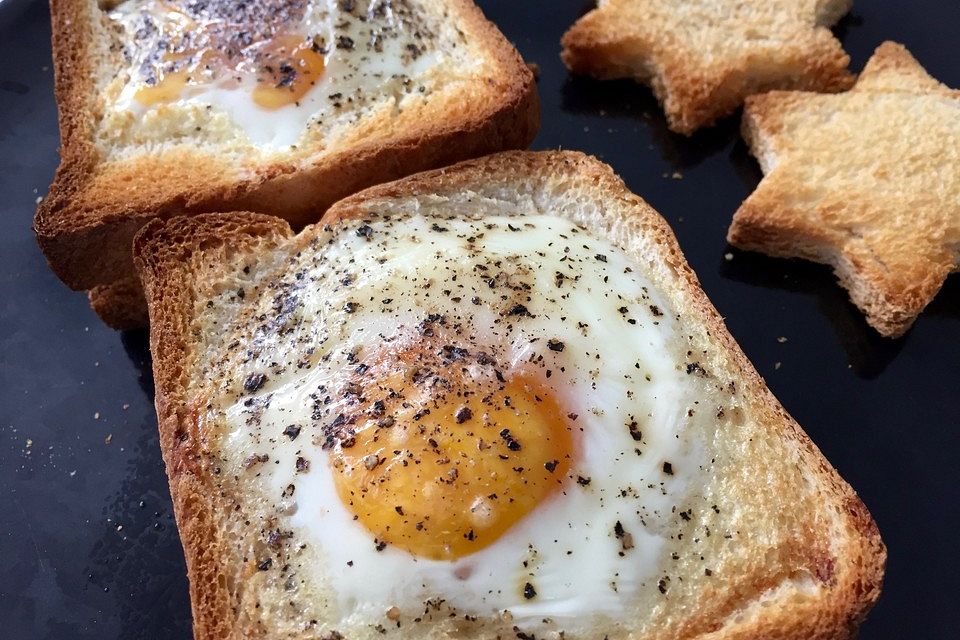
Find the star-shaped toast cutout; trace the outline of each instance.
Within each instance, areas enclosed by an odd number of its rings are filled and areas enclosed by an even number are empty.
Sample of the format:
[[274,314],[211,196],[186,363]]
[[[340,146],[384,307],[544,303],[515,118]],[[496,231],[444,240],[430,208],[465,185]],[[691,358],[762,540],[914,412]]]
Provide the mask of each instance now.
[[957,270],[960,259],[960,93],[932,79],[903,46],[887,41],[876,50],[851,91],[835,95],[777,91],[748,98],[744,111],[743,133],[766,176],[737,212],[727,235],[731,245],[783,257],[799,257],[831,265],[854,303],[865,313],[867,322],[888,338],[902,335],[941,288],[949,273]]
[[849,11],[853,0],[767,0],[763,2],[744,2],[740,0],[601,0],[599,7],[582,17],[564,36],[562,58],[571,72],[591,75],[602,79],[631,78],[649,84],[665,109],[670,129],[687,135],[735,111],[749,95],[773,89],[795,89],[817,91],[841,91],[850,87],[854,79],[847,69],[850,60],[828,27]]

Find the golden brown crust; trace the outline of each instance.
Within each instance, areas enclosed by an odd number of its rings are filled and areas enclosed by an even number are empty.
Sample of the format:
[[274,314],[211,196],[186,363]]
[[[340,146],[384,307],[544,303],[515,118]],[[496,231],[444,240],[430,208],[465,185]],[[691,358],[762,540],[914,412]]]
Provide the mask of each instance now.
[[137,268],[150,304],[151,335],[150,339],[156,389],[155,400],[159,426],[161,448],[166,466],[177,524],[185,553],[190,584],[195,636],[204,639],[233,637],[236,607],[235,586],[228,577],[243,561],[233,556],[232,547],[224,541],[215,516],[230,507],[217,492],[204,459],[204,446],[199,432],[198,415],[186,396],[188,363],[192,356],[189,350],[189,328],[195,301],[191,286],[192,268],[207,252],[217,261],[222,260],[224,250],[236,254],[264,249],[292,235],[289,225],[278,218],[246,212],[230,214],[212,214],[151,221],[137,234],[134,244]]
[[827,28],[849,10],[850,0],[750,3],[704,0],[680,3],[657,0],[609,0],[577,21],[563,37],[562,59],[570,71],[603,79],[630,78],[650,85],[665,110],[671,130],[687,135],[734,112],[748,95],[774,89],[799,89],[832,92],[848,89],[854,79],[847,69],[849,58]]
[[88,292],[88,297],[92,308],[99,317],[111,328],[122,331],[135,329],[144,327],[148,325],[148,315],[142,287],[138,278],[134,277],[128,277],[106,285],[97,286]]
[[491,58],[495,74],[461,96],[465,104],[443,103],[412,121],[399,121],[386,133],[382,127],[359,132],[354,142],[331,153],[319,152],[305,163],[279,163],[258,168],[252,178],[237,181],[236,168],[222,158],[207,153],[180,150],[163,156],[146,156],[127,162],[101,162],[93,145],[96,112],[92,79],[96,74],[92,45],[95,40],[96,3],[86,0],[51,2],[57,99],[60,109],[62,160],[49,195],[39,207],[34,224],[39,243],[52,269],[71,288],[84,291],[134,274],[129,245],[138,229],[150,220],[175,215],[240,209],[271,212],[299,227],[317,219],[336,200],[365,187],[415,172],[503,149],[527,147],[539,128],[539,106],[534,79],[516,51],[470,0],[446,0],[457,26]]
[[[712,638],[726,640],[757,637],[790,639],[854,637],[857,626],[879,596],[886,553],[873,519],[852,489],[844,482],[769,391],[728,331],[697,281],[666,222],[640,198],[631,192],[609,167],[591,157],[572,152],[511,152],[474,160],[371,188],[331,206],[322,228],[335,230],[338,223],[377,210],[389,201],[422,196],[441,197],[467,192],[492,199],[505,192],[545,199],[539,204],[547,208],[572,188],[580,201],[596,201],[597,209],[574,220],[592,232],[625,246],[654,248],[650,258],[661,265],[669,293],[688,317],[698,340],[712,342],[718,354],[717,367],[729,372],[749,407],[750,420],[760,425],[758,435],[782,441],[813,486],[813,512],[805,513],[804,522],[780,553],[789,571],[769,575],[753,564],[757,576],[745,575],[739,583],[722,588],[704,587],[696,607],[666,618],[662,627],[636,637]],[[202,216],[153,223],[137,237],[135,252],[151,306],[151,341],[157,373],[157,403],[163,444],[179,519],[200,531],[218,505],[215,498],[196,489],[204,485],[203,470],[189,463],[199,455],[200,443],[190,432],[196,420],[185,407],[185,329],[191,312],[188,262],[189,248],[236,238],[249,238],[250,228],[224,232],[225,216]],[[198,586],[197,580],[231,559],[202,554],[217,532],[188,533],[182,537],[190,562],[193,606],[198,619],[197,638],[235,637],[244,631],[232,629],[229,590],[214,581]],[[287,250],[294,250],[322,231],[320,225],[304,231]],[[798,571],[817,586],[810,592],[792,586]],[[258,233],[284,235],[286,230],[280,222]],[[771,462],[772,469],[787,463],[779,459]],[[174,250],[165,249],[172,235]],[[218,593],[199,593],[203,589],[213,589]],[[210,627],[216,619],[222,626]]]
[[888,42],[880,45],[855,86],[849,93],[829,96],[797,92],[774,92],[749,98],[744,111],[743,134],[767,175],[735,215],[727,237],[733,245],[781,257],[796,257],[830,264],[853,301],[865,314],[867,322],[888,338],[902,335],[939,290],[949,273],[957,269],[960,223],[960,152],[951,141],[960,135],[960,94],[933,80],[903,46]]

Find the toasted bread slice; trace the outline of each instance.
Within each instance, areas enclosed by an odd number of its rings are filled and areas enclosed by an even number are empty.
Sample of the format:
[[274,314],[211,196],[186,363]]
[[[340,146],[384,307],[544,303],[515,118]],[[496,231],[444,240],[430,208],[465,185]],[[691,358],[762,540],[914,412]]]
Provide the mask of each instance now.
[[[665,221],[599,160],[574,152],[511,152],[487,157],[369,189],[332,206],[323,223],[295,235],[283,220],[251,213],[215,214],[153,221],[135,237],[135,259],[149,303],[161,443],[189,571],[196,637],[447,638],[555,637],[576,638],[851,638],[879,594],[886,553],[875,524],[863,504],[771,394],[730,335],[697,282]],[[400,386],[380,406],[367,385],[405,370],[434,390],[500,356],[467,344],[490,329],[513,338],[520,355],[496,377],[510,385],[512,367],[538,367],[548,393],[569,393],[566,402],[584,402],[599,387],[612,390],[666,358],[663,370],[645,379],[662,383],[667,409],[684,427],[675,433],[659,407],[631,423],[620,402],[566,416],[586,437],[561,480],[563,489],[483,550],[448,563],[413,556],[351,521],[312,528],[313,517],[342,509],[337,497],[324,504],[318,487],[344,467],[330,461],[361,446],[360,417],[339,412],[340,388],[325,377],[329,367],[346,367],[357,383],[346,387],[347,407],[373,402],[365,416],[393,434],[444,412],[440,394],[421,406]],[[573,584],[551,584],[543,563],[551,561],[549,540],[531,550],[539,555],[515,583],[462,596],[479,566],[492,573],[530,536],[562,537],[580,516],[589,526],[556,567],[578,566]],[[605,452],[590,480],[582,455],[609,420],[630,443],[625,461]],[[479,462],[488,448],[522,466],[548,444],[523,438],[510,447],[510,431],[468,458]],[[586,495],[624,511],[570,515],[570,522],[552,523],[550,509]],[[594,591],[592,564],[576,565],[578,556],[608,550],[616,573]],[[418,576],[424,567],[456,573],[448,591],[428,589]],[[454,344],[410,358],[399,336],[412,330],[413,346],[450,338]],[[644,480],[604,494],[612,469],[640,473]],[[632,277],[647,283],[636,299],[615,296]],[[576,609],[578,597],[607,597],[605,608]],[[534,325],[560,321],[555,333],[531,337]],[[461,407],[445,429],[474,424]],[[522,586],[516,608],[494,606]],[[579,390],[585,357],[594,383]],[[344,583],[353,571],[371,571],[367,580]],[[610,341],[609,336],[636,329],[635,339]],[[313,403],[303,422],[288,412]],[[428,377],[446,362],[452,378]],[[539,466],[530,461],[516,472],[535,476]],[[443,483],[465,482],[469,465]],[[531,252],[510,253],[513,242],[527,242]],[[290,397],[303,376],[321,375]],[[622,353],[627,373],[620,377],[620,360],[599,356]],[[364,456],[368,472],[386,460]],[[482,274],[482,286],[472,290],[470,273]],[[446,447],[442,428],[431,447]],[[403,236],[413,249],[393,250]],[[665,460],[656,441],[674,452]],[[364,552],[379,561],[364,568]],[[550,599],[566,587],[569,599]],[[417,410],[409,425],[399,416]],[[355,544],[349,554],[333,547]]]
[[[311,0],[260,0],[250,3],[168,3],[126,2],[102,11],[95,0],[66,0],[51,4],[57,101],[60,109],[61,167],[34,220],[38,240],[53,270],[71,289],[88,290],[134,277],[129,243],[138,229],[150,219],[178,214],[239,209],[271,212],[298,228],[317,219],[332,202],[369,185],[501,149],[524,148],[537,132],[539,116],[535,83],[517,52],[470,0],[401,0],[334,2]],[[110,297],[102,287],[93,294],[95,307],[114,318],[134,320],[138,310],[115,307],[124,297]]]
[[736,246],[777,256],[803,258],[830,265],[872,327],[888,338],[902,335],[939,291],[949,273],[957,269],[960,252],[960,93],[933,80],[903,46],[888,41],[877,48],[851,92],[831,96],[797,92],[774,92],[749,98],[744,111],[743,132],[766,177],[739,209],[728,232],[728,240]]
[[745,2],[734,0],[603,0],[598,8],[583,16],[563,37],[562,58],[570,71],[603,79],[630,78],[650,85],[665,110],[670,130],[687,135],[734,112],[747,96],[773,89],[796,89],[831,92],[848,88],[854,79],[847,69],[849,58],[828,28],[849,11],[853,0],[776,0],[765,2]]

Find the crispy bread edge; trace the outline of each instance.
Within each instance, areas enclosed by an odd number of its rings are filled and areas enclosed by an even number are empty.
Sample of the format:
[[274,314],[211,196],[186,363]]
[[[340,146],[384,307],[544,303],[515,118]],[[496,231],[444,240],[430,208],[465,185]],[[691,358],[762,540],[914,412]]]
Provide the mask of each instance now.
[[94,118],[91,101],[91,80],[94,70],[90,44],[96,15],[90,12],[95,3],[84,0],[51,0],[57,102],[60,106],[61,149],[62,161],[48,195],[41,204],[34,219],[35,234],[52,270],[73,290],[87,290],[135,275],[129,246],[137,230],[151,219],[216,211],[250,210],[277,214],[298,227],[317,220],[331,203],[362,188],[418,171],[505,149],[526,148],[539,130],[539,100],[534,79],[517,51],[471,0],[446,0],[461,28],[485,51],[499,70],[503,85],[488,90],[489,103],[467,115],[452,112],[446,122],[425,122],[400,132],[394,137],[346,149],[319,160],[306,170],[283,164],[266,167],[258,180],[184,195],[171,188],[169,196],[159,201],[101,205],[91,218],[78,208],[77,201],[95,175],[98,161],[93,144]]
[[751,409],[764,425],[796,443],[807,466],[819,480],[826,508],[835,509],[847,537],[831,549],[836,557],[830,560],[833,585],[814,601],[790,600],[768,602],[754,614],[703,636],[723,640],[764,637],[790,640],[854,638],[857,628],[879,597],[886,560],[886,549],[873,518],[853,489],[841,478],[802,429],[775,398],[725,326],[684,257],[674,235],[666,221],[640,197],[633,193],[609,166],[591,156],[571,151],[509,152],[464,162],[449,168],[427,172],[365,190],[334,205],[323,220],[328,225],[363,215],[365,203],[382,199],[464,190],[493,181],[509,183],[518,176],[539,176],[544,179],[561,174],[580,175],[590,184],[590,195],[608,203],[603,216],[593,222],[598,230],[610,229],[620,218],[633,233],[652,234],[673,272],[667,279],[673,280],[704,321],[703,331],[718,342],[739,379],[747,383],[743,395],[751,399]]
[[136,263],[149,303],[151,322],[150,345],[152,355],[160,444],[167,472],[176,520],[186,559],[195,637],[204,640],[232,637],[235,631],[236,601],[226,580],[219,580],[225,566],[243,561],[233,557],[230,545],[226,544],[217,525],[218,512],[226,511],[206,470],[196,408],[190,406],[186,393],[190,383],[186,378],[190,361],[188,328],[192,318],[194,302],[189,258],[197,252],[229,246],[235,252],[248,252],[268,241],[280,242],[293,235],[289,225],[281,219],[253,213],[240,212],[227,215],[213,214],[150,222],[138,233],[135,240]]
[[121,279],[109,284],[95,287],[87,292],[90,306],[103,322],[113,329],[122,331],[142,328],[148,326],[149,322],[148,312],[143,290],[138,277],[129,277]]
[[[875,523],[856,493],[834,470],[804,432],[776,400],[726,328],[684,258],[669,226],[648,204],[627,188],[606,164],[577,152],[507,152],[416,175],[366,190],[332,206],[324,220],[324,226],[335,227],[338,222],[364,215],[364,205],[384,199],[465,190],[493,182],[509,183],[519,176],[540,181],[562,174],[580,175],[591,185],[588,196],[604,199],[606,214],[595,222],[599,229],[624,221],[632,232],[651,233],[672,272],[669,276],[705,322],[701,329],[717,341],[737,379],[743,382],[742,396],[749,399],[752,412],[766,428],[797,444],[804,465],[817,480],[825,511],[835,513],[844,537],[832,543],[827,587],[815,598],[792,598],[789,591],[738,618],[733,615],[723,626],[692,636],[724,640],[764,637],[788,640],[845,638],[855,636],[856,629],[879,596],[887,553]],[[197,438],[188,435],[197,428],[183,397],[186,381],[182,379],[187,314],[186,297],[190,278],[181,259],[172,263],[158,259],[169,236],[192,237],[201,233],[205,239],[174,244],[181,253],[227,236],[221,230],[233,219],[248,220],[269,226],[269,219],[249,213],[179,218],[168,223],[155,221],[137,236],[135,251],[151,309],[151,342],[157,386],[157,408],[160,419],[161,441],[180,527],[191,576],[191,595],[199,639],[226,637],[221,617],[230,612],[225,593],[201,594],[197,580],[226,560],[211,555],[200,543],[216,535],[209,511],[217,507],[200,490],[205,479],[193,475],[199,470],[188,465],[199,453]],[[286,230],[279,219],[269,229]],[[242,232],[233,231],[230,237],[245,237]],[[704,628],[696,621],[687,628]],[[756,601],[741,603],[748,608]]]
[[[834,233],[806,222],[791,211],[784,198],[763,193],[757,188],[741,205],[735,213],[727,234],[728,243],[740,248],[783,258],[800,258],[827,265],[831,268],[853,304],[861,310],[868,324],[885,338],[898,338],[906,333],[926,306],[934,299],[950,273],[960,268],[956,265],[942,265],[914,270],[911,287],[892,286],[885,271],[874,264],[844,254]],[[771,133],[782,129],[782,112],[799,93],[791,91],[774,91],[746,98],[741,125],[741,134],[766,174],[772,172],[776,150],[769,147]],[[960,95],[960,91],[951,89],[928,75],[921,65],[903,45],[887,40],[876,48],[860,76],[868,81],[861,87],[859,81],[853,91],[897,91],[884,83],[883,73],[906,76],[929,92],[941,92],[945,95]]]
[[[795,71],[772,81],[751,80],[749,70],[732,64],[718,74],[703,75],[690,68],[690,62],[677,50],[663,56],[662,68],[658,69],[650,62],[650,45],[629,32],[623,33],[620,26],[630,23],[613,8],[601,6],[589,12],[574,23],[561,39],[563,62],[572,73],[592,76],[601,79],[631,78],[650,87],[665,111],[669,127],[672,131],[688,136],[734,113],[748,95],[776,88],[790,88],[826,92],[840,92],[853,86],[855,78],[848,70],[850,60],[839,41],[827,31],[817,44],[819,50],[812,56],[793,48]],[[827,29],[849,11],[852,0],[830,0],[822,4],[815,28]]]

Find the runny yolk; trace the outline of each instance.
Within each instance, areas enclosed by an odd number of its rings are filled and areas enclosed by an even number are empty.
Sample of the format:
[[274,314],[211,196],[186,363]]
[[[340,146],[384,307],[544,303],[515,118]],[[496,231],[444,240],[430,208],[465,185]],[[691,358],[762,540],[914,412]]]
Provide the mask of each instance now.
[[469,555],[493,543],[523,517],[550,497],[565,481],[573,453],[571,431],[551,393],[531,377],[521,374],[506,378],[498,373],[492,385],[472,379],[465,368],[454,367],[426,379],[416,368],[403,372],[395,368],[374,387],[361,383],[361,419],[355,421],[348,441],[337,445],[333,453],[334,481],[341,500],[380,543],[394,545],[422,558],[450,560]]
[[134,98],[143,105],[150,105],[177,100],[187,83],[187,72],[183,70],[165,74],[160,81],[152,85],[145,86],[137,91]]
[[283,36],[274,39],[266,49],[267,56],[276,62],[271,65],[263,65],[258,78],[258,85],[253,92],[253,101],[262,108],[273,110],[297,102],[316,84],[324,70],[324,58],[302,39],[294,36]]
[[[210,44],[204,48],[165,54],[153,80],[136,91],[134,96],[137,101],[146,106],[177,100],[188,85],[198,85],[216,81],[219,76],[224,76],[228,83],[238,81],[243,75],[256,75],[256,84],[251,95],[253,102],[262,109],[273,110],[298,102],[314,87],[324,72],[324,56],[314,48],[312,41],[293,34],[279,34],[266,41],[256,43],[245,48],[240,55],[230,58]],[[203,29],[187,17],[175,24],[175,32],[186,28]],[[166,71],[163,65],[171,65]]]

